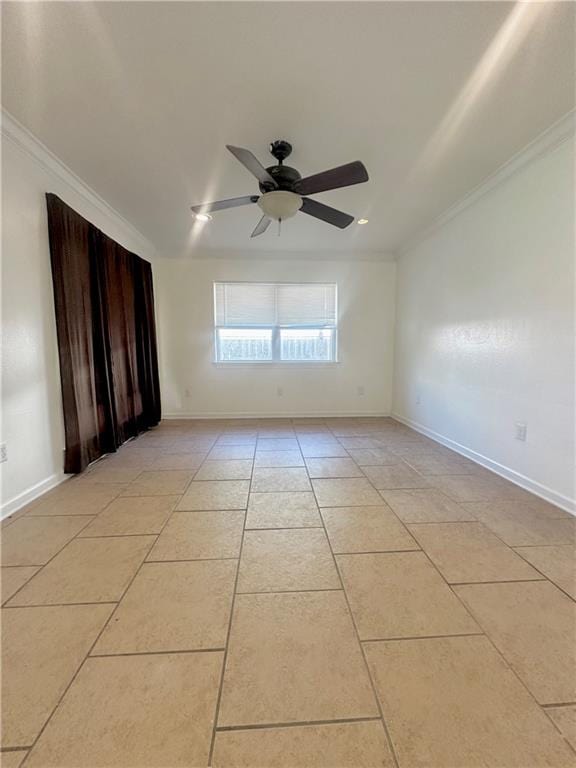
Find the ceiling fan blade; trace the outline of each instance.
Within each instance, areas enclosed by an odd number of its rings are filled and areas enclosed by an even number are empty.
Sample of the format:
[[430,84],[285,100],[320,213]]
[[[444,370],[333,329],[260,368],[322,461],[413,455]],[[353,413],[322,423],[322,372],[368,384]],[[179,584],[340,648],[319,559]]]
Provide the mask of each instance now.
[[264,215],[262,217],[253,231],[250,238],[253,238],[265,232],[270,224],[271,220],[268,216]]
[[366,169],[362,162],[355,161],[303,179],[295,183],[295,191],[302,195],[307,195],[353,185],[368,181],[369,177]]
[[310,198],[304,198],[300,211],[333,225],[339,228],[344,229],[354,221],[354,217]]
[[264,184],[271,185],[274,190],[278,185],[274,179],[262,165],[254,155],[248,150],[230,145],[226,145],[227,149],[257,178],[260,183]]
[[206,203],[191,207],[191,210],[195,213],[206,213],[245,205],[258,202],[259,196],[256,195],[247,196]]

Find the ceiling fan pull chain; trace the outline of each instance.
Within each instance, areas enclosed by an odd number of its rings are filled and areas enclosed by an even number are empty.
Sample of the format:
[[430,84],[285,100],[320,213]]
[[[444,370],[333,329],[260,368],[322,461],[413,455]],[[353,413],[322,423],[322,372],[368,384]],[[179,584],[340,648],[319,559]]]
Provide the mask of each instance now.
[[281,225],[282,219],[278,219],[278,231],[277,236],[280,237],[281,233]]

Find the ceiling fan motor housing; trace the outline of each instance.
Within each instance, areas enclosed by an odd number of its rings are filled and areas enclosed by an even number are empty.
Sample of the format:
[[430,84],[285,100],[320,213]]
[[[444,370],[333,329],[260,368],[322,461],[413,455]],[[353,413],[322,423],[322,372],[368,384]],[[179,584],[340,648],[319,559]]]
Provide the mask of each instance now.
[[[277,184],[277,189],[282,190],[293,191],[295,183],[301,179],[301,174],[295,169],[291,167],[283,165],[283,161],[292,153],[292,145],[288,142],[284,140],[277,140],[271,143],[270,148],[271,154],[278,160],[278,164],[265,169]],[[270,191],[275,188],[269,182],[259,182],[260,191],[264,193]]]
[[[291,167],[283,165],[277,165],[266,168],[268,172],[277,184],[277,189],[282,190],[293,191],[294,184],[301,179],[301,174],[295,169]],[[270,191],[275,188],[270,184],[265,182],[263,183],[259,183],[260,190],[264,193]]]

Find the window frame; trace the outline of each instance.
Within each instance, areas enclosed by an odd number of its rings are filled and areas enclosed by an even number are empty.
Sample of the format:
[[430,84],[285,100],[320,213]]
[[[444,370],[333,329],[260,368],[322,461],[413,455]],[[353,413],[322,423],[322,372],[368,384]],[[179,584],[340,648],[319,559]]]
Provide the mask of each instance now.
[[[287,365],[310,366],[314,367],[335,365],[339,364],[339,346],[338,342],[339,322],[339,286],[338,282],[316,281],[297,282],[289,281],[230,281],[218,280],[213,282],[213,322],[214,326],[213,339],[213,364],[219,366],[260,366]],[[292,285],[296,286],[317,285],[329,285],[334,286],[335,296],[335,325],[281,325],[267,326],[246,324],[239,326],[216,325],[216,292],[218,284],[261,285]],[[263,360],[224,360],[220,358],[220,342],[219,331],[228,329],[267,330],[272,332],[271,346],[272,358]],[[332,331],[331,350],[331,360],[287,360],[281,358],[281,333],[282,329],[291,330],[328,330]]]

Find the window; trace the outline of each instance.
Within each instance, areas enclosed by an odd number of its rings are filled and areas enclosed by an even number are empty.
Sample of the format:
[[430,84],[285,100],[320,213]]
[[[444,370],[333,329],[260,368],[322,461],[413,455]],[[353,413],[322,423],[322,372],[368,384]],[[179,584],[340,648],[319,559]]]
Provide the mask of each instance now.
[[214,283],[215,325],[215,360],[221,362],[335,362],[337,358],[337,286],[333,284],[309,283],[295,284],[287,283]]

